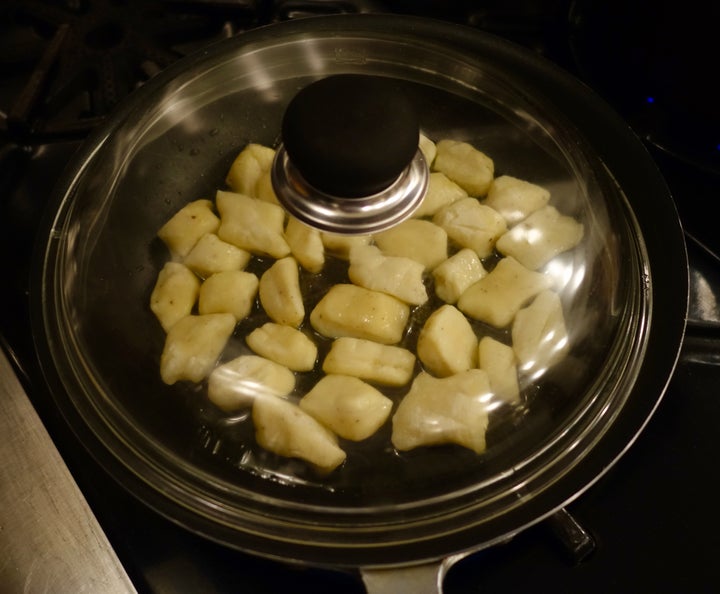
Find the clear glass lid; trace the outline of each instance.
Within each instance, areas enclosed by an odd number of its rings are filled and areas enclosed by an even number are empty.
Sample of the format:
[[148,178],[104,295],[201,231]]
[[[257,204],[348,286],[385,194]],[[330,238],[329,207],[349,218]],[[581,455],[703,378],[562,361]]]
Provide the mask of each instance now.
[[[497,521],[545,494],[589,454],[627,404],[645,353],[652,308],[652,285],[643,236],[623,192],[577,127],[545,94],[544,86],[563,76],[496,40],[480,37],[471,53],[449,45],[437,24],[362,18],[334,20],[315,19],[243,35],[170,69],[139,92],[92,141],[62,194],[43,256],[43,328],[67,403],[127,474],[160,494],[158,503],[223,528],[221,538],[255,550],[290,539],[336,549],[419,542]],[[280,147],[282,118],[291,99],[315,80],[347,73],[389,78],[412,104],[420,123],[416,149],[428,167],[427,192],[412,214],[388,230],[347,235],[311,228],[282,207],[272,186],[272,164]]]

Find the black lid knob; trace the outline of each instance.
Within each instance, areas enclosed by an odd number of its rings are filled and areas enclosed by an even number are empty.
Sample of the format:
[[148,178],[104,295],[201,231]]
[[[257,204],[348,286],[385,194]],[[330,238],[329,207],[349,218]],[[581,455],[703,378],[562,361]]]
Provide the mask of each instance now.
[[282,140],[289,159],[309,185],[329,195],[346,198],[363,197],[378,193],[392,184],[414,158],[418,149],[419,121],[412,104],[405,95],[397,81],[387,78],[356,74],[342,74],[327,77],[305,87],[293,98],[286,110],[282,124]]
[[282,142],[278,147],[271,173],[272,184],[279,202],[289,214],[311,226],[325,231],[348,234],[367,234],[390,228],[409,217],[421,203],[428,187],[429,171],[419,144],[419,120],[412,104],[402,90],[400,82],[387,78],[355,74],[332,75],[303,88],[291,101],[282,122]]

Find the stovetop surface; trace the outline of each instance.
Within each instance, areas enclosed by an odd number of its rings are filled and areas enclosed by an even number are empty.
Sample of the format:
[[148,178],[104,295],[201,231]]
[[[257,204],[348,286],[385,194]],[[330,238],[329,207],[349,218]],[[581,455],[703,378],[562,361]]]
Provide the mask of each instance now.
[[[717,147],[707,142],[703,132],[695,143],[686,136],[675,142],[667,124],[667,110],[658,118],[657,103],[673,96],[659,88],[636,90],[639,101],[605,90],[607,73],[585,55],[583,42],[568,43],[588,27],[588,18],[616,7],[614,2],[482,2],[248,2],[148,2],[145,40],[152,40],[139,74],[117,74],[108,60],[132,61],[136,47],[119,33],[116,10],[135,10],[135,3],[93,2],[7,2],[4,10],[15,19],[12,40],[4,34],[0,63],[0,109],[5,115],[0,137],[0,248],[5,255],[5,304],[0,310],[0,335],[35,406],[139,592],[279,592],[288,589],[318,592],[364,592],[358,575],[278,563],[237,552],[190,533],[146,508],[107,477],[63,422],[42,385],[33,354],[27,306],[27,276],[36,225],[54,183],[89,129],[141,80],[211,38],[233,35],[262,23],[324,11],[387,10],[453,20],[499,34],[546,55],[605,94],[643,138],[669,184],[687,232],[690,262],[691,302],[687,334],[675,374],[660,407],[638,439],[611,471],[566,508],[594,538],[595,548],[587,558],[575,559],[545,522],[529,529],[505,544],[473,554],[452,568],[445,581],[445,593],[512,592],[552,589],[557,592],[716,592],[719,576],[714,564],[720,551],[720,522],[713,479],[720,448],[716,427],[720,414],[720,305],[720,236],[710,212],[718,193]],[[91,85],[67,62],[62,65],[66,83],[55,89],[52,100],[19,102],[18,97],[27,87],[28,66],[41,63],[62,24],[69,23],[76,35],[82,23],[86,55],[103,56],[92,76],[103,78],[103,85]],[[92,13],[96,6],[104,7],[103,19]]]

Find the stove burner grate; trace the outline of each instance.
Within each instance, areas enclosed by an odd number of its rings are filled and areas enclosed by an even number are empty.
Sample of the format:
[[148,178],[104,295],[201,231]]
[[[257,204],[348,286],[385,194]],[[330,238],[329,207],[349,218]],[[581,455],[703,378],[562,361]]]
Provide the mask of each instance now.
[[67,0],[67,2],[10,0],[2,9],[0,31],[0,84],[16,90],[6,106],[5,131],[10,139],[20,144],[34,144],[81,138],[98,125],[125,96],[170,64],[200,47],[258,25],[260,14],[256,0],[194,1],[145,1],[141,0],[84,2]]

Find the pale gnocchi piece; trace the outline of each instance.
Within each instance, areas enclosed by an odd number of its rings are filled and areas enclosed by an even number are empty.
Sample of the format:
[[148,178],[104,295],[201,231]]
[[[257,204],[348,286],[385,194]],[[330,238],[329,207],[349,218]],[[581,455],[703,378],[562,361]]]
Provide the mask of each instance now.
[[269,147],[260,144],[250,143],[236,156],[228,171],[225,181],[229,188],[235,192],[257,198],[256,187],[262,175],[270,170],[275,156],[275,150]]
[[232,412],[251,407],[256,399],[270,397],[286,397],[294,390],[296,381],[294,373],[286,367],[263,357],[254,355],[241,355],[216,367],[210,374],[208,378],[208,399],[225,412]]
[[301,331],[291,326],[269,322],[251,331],[246,338],[247,345],[259,355],[282,365],[293,371],[303,372],[313,370],[317,357],[317,346],[308,336]]
[[435,292],[440,299],[450,304],[455,304],[462,293],[470,286],[485,276],[487,273],[475,251],[465,247],[432,270],[434,281]]
[[547,290],[538,294],[529,306],[517,312],[511,331],[513,348],[518,359],[520,372],[533,378],[538,377],[554,365],[564,358],[569,348],[569,339],[565,324],[561,300],[557,293]]
[[322,474],[330,473],[344,462],[346,454],[338,445],[336,436],[328,429],[294,403],[282,398],[272,396],[256,399],[253,405],[252,412],[256,440],[259,446],[268,451],[284,457],[301,459],[311,464]]
[[336,338],[346,336],[370,340],[385,344],[395,344],[401,340],[409,317],[409,306],[395,297],[351,284],[340,283],[332,286],[310,313],[310,322],[313,328],[325,337]]
[[486,449],[486,432],[488,424],[488,403],[492,398],[488,378],[485,371],[478,369],[472,369],[444,378],[436,378],[425,372],[421,372],[414,380],[410,390],[400,403],[392,419],[392,442],[395,448],[401,451],[407,451],[418,447],[453,443],[468,448],[481,455]]
[[528,268],[536,270],[541,268],[557,255],[577,246],[583,237],[584,231],[583,225],[570,216],[562,215],[555,207],[548,205],[536,211],[499,238],[496,246],[499,252],[505,255],[511,256]]
[[302,323],[305,313],[303,298],[299,282],[299,276],[298,263],[291,255],[278,260],[267,270],[262,274],[259,284],[259,296],[261,305],[269,317],[276,323],[297,327]]
[[366,439],[375,433],[387,420],[392,410],[393,402],[378,390],[356,377],[330,374],[323,377],[299,402],[299,407],[339,436],[352,441],[358,441]]
[[239,321],[248,316],[251,312],[258,289],[259,283],[257,276],[252,273],[240,270],[229,270],[216,273],[208,277],[200,286],[198,302],[198,310],[200,314],[223,313],[230,313]]
[[541,186],[507,175],[503,175],[495,178],[490,186],[484,203],[499,212],[505,219],[509,227],[513,226],[537,210],[547,205],[550,198],[550,192]]
[[160,371],[163,382],[170,385],[182,380],[198,383],[205,379],[214,367],[235,327],[236,321],[234,315],[227,313],[201,315],[188,315],[177,322],[169,329],[161,356]]
[[251,256],[249,252],[222,240],[214,233],[207,233],[201,237],[182,262],[202,278],[206,278],[217,272],[243,269],[248,263]]
[[419,148],[423,155],[428,167],[432,167],[437,151],[435,143],[431,139],[424,135],[425,134],[420,133],[419,138]]
[[342,259],[348,259],[351,251],[356,246],[366,245],[371,244],[372,236],[368,235],[348,235],[321,231],[320,234],[322,242],[326,252]]
[[157,235],[165,244],[175,258],[181,259],[186,256],[201,237],[208,233],[213,233],[217,231],[220,225],[220,220],[213,210],[213,205],[210,200],[200,199],[187,204],[172,216],[158,231]]
[[507,231],[507,225],[504,218],[497,211],[473,198],[465,198],[456,201],[438,211],[432,219],[434,223],[445,230],[449,238],[462,248],[473,249],[481,259],[492,254],[497,240]]
[[221,239],[248,251],[254,254],[267,255],[277,258],[285,257],[291,252],[283,234],[285,217],[285,213],[281,206],[242,194],[218,190],[216,194],[216,203],[220,216],[220,224],[217,233]]
[[255,186],[254,198],[255,197],[260,200],[276,204],[280,204],[274,189],[272,182],[271,171],[265,171],[260,176]]
[[427,192],[420,205],[412,215],[417,218],[432,216],[440,209],[458,200],[469,197],[467,192],[441,172],[431,172],[429,176]]
[[397,387],[405,385],[411,380],[415,366],[416,358],[412,352],[404,348],[391,345],[385,345],[372,341],[349,337],[341,337],[334,340],[330,349],[323,362],[322,368],[325,373],[351,376],[384,385]]
[[489,336],[485,336],[479,340],[478,353],[478,366],[487,373],[491,390],[498,401],[512,405],[520,402],[520,394],[517,369],[517,360],[513,348]]
[[324,266],[325,260],[325,248],[319,231],[303,223],[290,215],[285,228],[285,238],[291,250],[293,256],[304,269],[312,273],[317,273],[321,271]]
[[448,139],[443,139],[436,144],[437,152],[433,164],[434,169],[443,173],[467,192],[469,196],[476,197],[485,196],[494,178],[494,163],[492,159],[469,143]]
[[417,348],[417,355],[426,370],[438,377],[446,377],[476,367],[477,363],[478,340],[474,331],[468,320],[455,306],[447,304],[440,307],[429,316],[418,335]]
[[393,296],[411,305],[420,305],[428,301],[428,294],[423,281],[424,265],[411,258],[396,256],[385,256],[377,246],[368,245],[354,248],[351,252],[348,276],[353,283],[364,288],[382,292]]
[[459,298],[457,304],[458,309],[473,319],[487,323],[498,328],[504,328],[512,322],[517,312],[528,302],[539,293],[551,286],[551,278],[541,273],[528,269],[511,257],[507,257],[500,260],[493,270],[462,293]]
[[447,258],[448,248],[448,235],[444,229],[430,221],[418,219],[408,219],[387,230],[374,235],[374,241],[385,255],[409,258],[420,262],[427,270],[431,270]]
[[200,285],[200,281],[196,275],[183,264],[170,261],[165,264],[159,273],[150,298],[150,308],[166,332],[179,320],[191,313],[198,296]]

